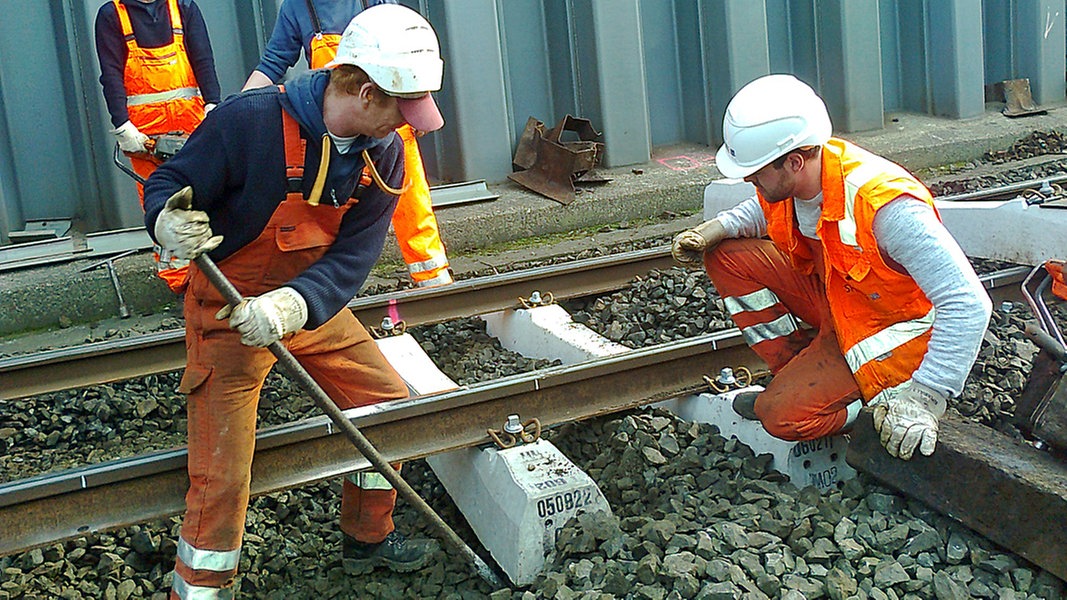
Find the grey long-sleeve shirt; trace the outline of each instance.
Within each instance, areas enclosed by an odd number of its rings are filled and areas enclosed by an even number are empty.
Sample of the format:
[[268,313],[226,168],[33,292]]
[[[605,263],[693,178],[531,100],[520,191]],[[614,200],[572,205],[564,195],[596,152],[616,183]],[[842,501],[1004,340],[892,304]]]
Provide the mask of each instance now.
[[[903,196],[882,207],[874,217],[874,233],[880,251],[901,265],[915,281],[934,306],[935,314],[932,333],[927,352],[919,368],[913,376],[914,380],[953,396],[959,395],[976,358],[991,315],[992,303],[959,245],[929,207],[919,199]],[[733,208],[719,213],[718,217],[729,237],[763,237],[767,232],[766,218],[757,199],[751,197]],[[797,220],[803,235],[818,240],[815,232],[822,206],[822,194],[813,199],[795,202]]]

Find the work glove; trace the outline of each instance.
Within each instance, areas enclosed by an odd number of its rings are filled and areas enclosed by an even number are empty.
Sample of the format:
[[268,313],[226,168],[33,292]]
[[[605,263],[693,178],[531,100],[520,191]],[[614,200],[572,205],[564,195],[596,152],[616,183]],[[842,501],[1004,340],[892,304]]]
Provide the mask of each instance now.
[[249,297],[244,299],[234,307],[227,305],[216,313],[216,319],[221,320],[229,318],[229,327],[241,332],[241,342],[246,346],[265,347],[287,335],[302,328],[307,320],[307,304],[301,294],[291,287],[281,287],[257,297]]
[[132,153],[146,153],[147,151],[145,144],[149,140],[148,136],[140,132],[137,127],[128,120],[117,128],[110,132],[116,137],[121,150]]
[[684,231],[674,237],[671,250],[674,260],[680,265],[687,268],[703,268],[703,258],[704,252],[713,248],[726,238],[726,232],[719,219],[711,219],[694,228]]
[[929,456],[934,452],[938,431],[938,420],[945,413],[948,396],[916,381],[912,381],[895,396],[882,403],[876,404],[873,409],[874,428],[878,433],[882,444],[891,456],[906,460],[910,459],[917,447],[923,456]]
[[180,259],[193,260],[201,254],[215,249],[223,240],[223,236],[214,236],[209,225],[209,217],[205,212],[191,209],[193,193],[191,186],[186,186],[171,196],[167,201],[164,208],[159,215],[154,226],[154,233],[157,241]]

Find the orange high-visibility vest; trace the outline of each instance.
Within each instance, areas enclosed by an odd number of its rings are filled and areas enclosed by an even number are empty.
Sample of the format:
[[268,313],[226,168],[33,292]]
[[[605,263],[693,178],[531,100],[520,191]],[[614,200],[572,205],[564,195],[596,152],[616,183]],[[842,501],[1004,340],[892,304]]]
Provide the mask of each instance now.
[[204,103],[185,47],[182,23],[177,0],[167,0],[173,37],[171,44],[156,48],[142,48],[137,45],[132,26],[126,7],[118,0],[113,0],[116,8],[128,51],[124,74],[124,82],[130,121],[145,135],[156,135],[171,132],[191,133],[204,118]]
[[[933,306],[912,278],[889,266],[879,250],[873,232],[873,222],[877,210],[901,195],[908,195],[925,202],[936,212],[930,192],[902,167],[836,137],[822,147],[822,211],[817,229],[823,251],[826,272],[824,283],[840,347],[865,399],[873,402],[893,393],[895,388],[909,381],[925,356],[934,318]],[[793,200],[770,203],[759,197],[772,241],[789,256],[794,266],[803,273],[810,274],[816,265],[795,221]]]

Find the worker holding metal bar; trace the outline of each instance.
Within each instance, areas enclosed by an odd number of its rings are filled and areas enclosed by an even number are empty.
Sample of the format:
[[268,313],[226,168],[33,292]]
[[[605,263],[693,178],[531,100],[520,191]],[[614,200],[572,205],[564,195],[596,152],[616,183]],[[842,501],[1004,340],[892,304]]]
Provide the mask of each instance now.
[[916,449],[928,456],[935,450],[939,422],[950,396],[958,395],[975,360],[991,314],[991,302],[966,256],[941,222],[928,189],[902,167],[833,136],[827,107],[810,87],[789,74],[764,76],[744,86],[730,101],[723,121],[724,143],[715,155],[718,169],[727,177],[742,178],[756,187],[756,195],[673,239],[672,252],[679,264],[705,269],[750,347],[769,365],[774,376],[764,392],[737,394],[733,406],[740,416],[761,421],[768,433],[785,440],[810,440],[848,429],[863,405],[873,406],[875,428],[889,455],[908,460]]
[[[277,84],[300,57],[301,47],[311,69],[323,68],[334,58],[341,32],[353,16],[370,6],[395,3],[395,0],[283,0],[278,17],[260,63],[249,77],[243,90]],[[419,287],[429,287],[453,283],[449,263],[433,209],[429,188],[417,140],[424,133],[407,124],[396,130],[404,143],[405,169],[406,177],[391,222],[412,282]]]
[[[397,198],[388,190],[400,186],[404,176],[403,146],[394,129],[405,123],[427,132],[440,128],[444,122],[430,92],[440,89],[443,68],[436,33],[418,13],[398,5],[382,5],[360,12],[346,28],[331,68],[306,72],[283,86],[273,86],[230,97],[191,136],[182,151],[155,170],[145,186],[146,225],[158,242],[187,260],[206,252],[246,300],[230,307],[194,263],[185,300],[187,364],[179,389],[188,396],[190,489],[178,547],[172,598],[228,598],[238,567],[249,489],[259,391],[276,358],[266,347],[279,340],[342,409],[408,397],[408,388],[346,305],[358,291],[379,256]],[[378,473],[356,473],[343,483],[341,521],[347,570],[368,570],[381,566],[404,572],[422,568],[437,545],[432,541],[406,539],[394,529],[392,516],[397,492]]]
[[[96,47],[101,70],[100,81],[118,147],[127,154],[134,171],[143,179],[147,179],[160,162],[147,149],[150,136],[178,132],[191,133],[220,99],[220,88],[207,29],[202,13],[194,0],[113,0],[99,7],[95,23]],[[184,290],[187,274],[187,263],[156,248],[155,259],[158,276],[177,294]],[[144,196],[142,184],[137,183],[138,194],[143,208]]]

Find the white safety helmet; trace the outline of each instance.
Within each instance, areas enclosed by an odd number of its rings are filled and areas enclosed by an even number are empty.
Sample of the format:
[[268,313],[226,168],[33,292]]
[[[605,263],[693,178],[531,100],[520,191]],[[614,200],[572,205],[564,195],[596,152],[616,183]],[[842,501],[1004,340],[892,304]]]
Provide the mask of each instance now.
[[412,126],[423,131],[432,131],[443,125],[443,120],[429,92],[441,89],[443,67],[437,35],[427,20],[414,10],[398,4],[379,4],[362,11],[355,16],[345,29],[339,42],[336,56],[326,67],[348,64],[360,67],[382,91],[399,99],[401,112]]
[[745,178],[790,151],[802,147],[825,144],[831,137],[832,127],[825,104],[808,85],[791,75],[773,74],[758,78],[742,87],[729,102],[723,121],[724,144],[717,151],[716,164],[721,174],[731,178]]

